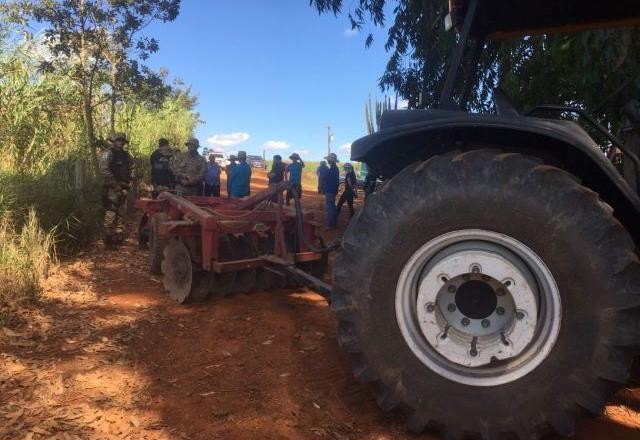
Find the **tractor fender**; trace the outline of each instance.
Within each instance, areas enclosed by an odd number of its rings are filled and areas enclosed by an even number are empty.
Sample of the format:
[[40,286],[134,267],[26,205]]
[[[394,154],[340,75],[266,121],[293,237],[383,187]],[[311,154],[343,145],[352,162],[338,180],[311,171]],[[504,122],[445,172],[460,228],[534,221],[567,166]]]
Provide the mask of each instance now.
[[640,200],[637,192],[632,189],[594,141],[581,126],[573,122],[529,117],[471,114],[460,112],[436,110],[413,110],[409,111],[391,111],[384,114],[380,131],[355,141],[351,149],[351,159],[364,162],[386,180],[411,163],[453,150],[465,151],[480,148],[495,148],[539,157],[549,164],[569,172],[580,179],[582,184],[596,192],[614,209],[614,214],[633,236],[636,243],[640,246]]

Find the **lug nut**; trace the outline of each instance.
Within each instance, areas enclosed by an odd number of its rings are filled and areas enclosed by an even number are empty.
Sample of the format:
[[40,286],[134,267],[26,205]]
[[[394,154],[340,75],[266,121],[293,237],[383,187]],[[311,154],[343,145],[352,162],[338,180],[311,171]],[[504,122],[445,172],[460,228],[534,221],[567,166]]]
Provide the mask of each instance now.
[[505,290],[501,288],[498,288],[496,291],[496,295],[499,296],[504,296],[505,294]]
[[470,324],[470,320],[466,317],[461,320],[461,324],[464,326],[468,326]]
[[456,290],[456,286],[452,285],[450,285],[447,290],[448,290],[449,293],[455,293],[457,289]]
[[518,311],[516,313],[516,319],[518,320],[522,320],[525,316],[524,312]]
[[473,266],[472,268],[472,272],[475,273],[480,273],[480,267],[478,266]]
[[496,308],[496,314],[499,315],[504,315],[505,311],[503,307],[500,306]]
[[452,303],[450,303],[447,308],[449,312],[455,312],[456,310],[456,305]]
[[430,303],[426,304],[425,308],[427,312],[432,313],[435,309],[435,305],[433,303]]
[[472,349],[470,350],[470,354],[472,357],[476,357],[478,354],[477,350],[476,349]]
[[512,284],[510,280],[506,280],[504,283],[506,287],[507,286],[508,287]]
[[490,320],[486,319],[483,319],[481,322],[482,327],[484,328],[488,328],[490,325]]

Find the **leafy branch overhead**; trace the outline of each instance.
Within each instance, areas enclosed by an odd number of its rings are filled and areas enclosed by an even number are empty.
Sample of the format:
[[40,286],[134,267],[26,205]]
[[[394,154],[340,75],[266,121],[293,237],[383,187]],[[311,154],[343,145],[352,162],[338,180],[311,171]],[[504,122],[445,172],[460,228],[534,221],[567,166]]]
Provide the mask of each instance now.
[[[524,108],[543,103],[579,105],[594,113],[599,120],[609,121],[614,132],[633,117],[633,108],[636,114],[640,97],[640,58],[636,56],[640,51],[640,32],[638,28],[630,27],[563,35],[544,35],[503,42],[488,42],[480,62],[480,73],[472,93],[470,107],[477,111],[492,111],[491,92],[498,84],[514,99],[516,106]],[[437,106],[443,83],[448,59],[456,40],[455,33],[445,30],[444,19],[448,12],[448,0],[399,0],[395,1],[375,0],[358,0],[351,2],[340,0],[309,0],[320,13],[346,14],[355,29],[361,29],[368,23],[388,30],[384,45],[390,56],[378,82],[382,90],[392,89],[408,101],[411,108]],[[364,43],[370,45],[373,37],[370,33]],[[462,84],[458,84],[457,95],[461,94]]]
[[48,71],[64,71],[80,88],[83,100],[82,113],[84,118],[86,139],[95,163],[97,152],[93,108],[101,103],[94,101],[98,92],[105,86],[110,90],[109,99],[111,103],[111,129],[115,126],[116,105],[127,95],[158,102],[169,92],[162,74],[155,73],[140,63],[159,50],[159,42],[154,38],[144,34],[145,29],[154,21],[165,22],[174,21],[179,12],[180,0],[44,0],[35,2],[21,1],[5,2],[3,9],[10,18],[25,25],[32,20],[44,25],[44,42],[49,52],[42,62],[42,69]]

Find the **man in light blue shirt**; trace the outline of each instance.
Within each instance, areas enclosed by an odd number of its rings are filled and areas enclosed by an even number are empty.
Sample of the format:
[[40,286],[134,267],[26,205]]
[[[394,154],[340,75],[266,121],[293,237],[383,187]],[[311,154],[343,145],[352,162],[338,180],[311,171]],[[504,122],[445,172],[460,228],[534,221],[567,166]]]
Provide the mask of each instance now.
[[229,192],[231,198],[240,198],[248,196],[250,192],[251,169],[250,165],[246,163],[247,156],[245,151],[239,151],[237,156],[238,162],[231,170],[229,173]]

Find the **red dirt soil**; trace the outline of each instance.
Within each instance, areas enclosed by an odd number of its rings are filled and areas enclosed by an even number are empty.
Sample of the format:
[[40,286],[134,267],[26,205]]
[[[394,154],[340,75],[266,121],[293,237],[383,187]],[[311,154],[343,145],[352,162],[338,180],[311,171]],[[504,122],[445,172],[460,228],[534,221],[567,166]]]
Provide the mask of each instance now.
[[[335,321],[323,298],[306,289],[263,292],[212,299],[203,304],[178,305],[169,300],[159,280],[147,272],[145,251],[139,251],[132,236],[120,251],[104,252],[100,245],[73,261],[66,262],[55,268],[40,302],[19,311],[20,319],[0,331],[0,439],[101,439],[370,439],[439,438],[436,434],[409,435],[397,413],[387,414],[378,409],[368,387],[354,382],[347,357],[340,352],[335,336]],[[575,439],[640,440],[640,388],[630,386],[612,398],[602,416],[580,422]],[[311,191],[304,191],[304,206],[322,210],[322,199]],[[345,227],[349,215],[343,211],[339,231],[325,238],[335,239]],[[266,185],[263,173],[254,178],[256,188]]]

